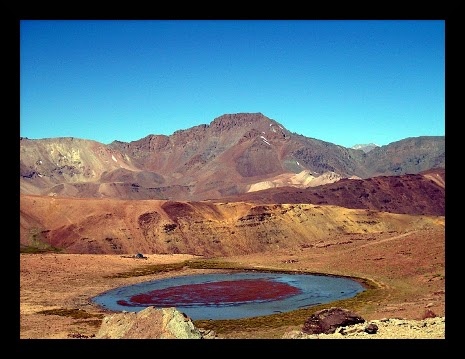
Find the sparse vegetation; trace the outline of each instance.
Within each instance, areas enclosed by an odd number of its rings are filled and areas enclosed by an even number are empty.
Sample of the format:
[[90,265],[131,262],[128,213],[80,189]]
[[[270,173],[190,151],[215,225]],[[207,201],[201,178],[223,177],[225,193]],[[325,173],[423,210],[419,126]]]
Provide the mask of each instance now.
[[[277,329],[281,327],[296,326],[301,326],[309,316],[320,310],[336,306],[342,306],[347,309],[351,309],[345,302],[339,303],[334,302],[334,303],[323,305],[317,305],[310,308],[296,310],[291,312],[275,314],[266,316],[229,320],[197,320],[193,322],[196,327],[206,330],[213,330],[219,335],[228,335],[240,332],[249,332],[268,331],[273,328]],[[282,335],[282,331],[277,331],[278,338]]]
[[160,264],[153,265],[149,265],[141,267],[134,268],[133,270],[127,272],[119,273],[115,275],[106,278],[125,278],[143,276],[164,272],[168,272],[173,271],[180,270],[186,265],[184,261],[180,263]]
[[138,267],[130,271],[117,274],[108,278],[125,278],[143,276],[150,275],[163,272],[167,272],[180,270],[186,267],[196,269],[238,269],[246,270],[251,268],[242,267],[233,263],[217,261],[215,260],[192,260],[178,263],[162,264],[150,265]]
[[61,249],[50,245],[50,244],[45,242],[45,237],[44,239],[43,231],[38,228],[31,228],[29,231],[29,241],[28,245],[20,244],[20,253],[46,253],[53,252],[57,253],[62,251]]
[[40,248],[32,246],[20,246],[20,253],[38,254],[39,253],[58,253],[62,252],[62,249],[50,246],[48,247]]
[[[358,294],[354,297],[330,303],[313,306],[284,313],[273,314],[266,316],[226,320],[199,320],[193,321],[196,327],[206,330],[212,330],[221,335],[230,335],[239,332],[243,333],[264,331],[270,333],[275,329],[292,326],[301,326],[309,316],[320,310],[332,307],[342,307],[357,312],[368,303],[378,302],[383,296],[382,290],[374,283],[368,280],[357,278],[352,278],[361,282],[366,287],[365,291]],[[276,338],[280,338],[282,331],[276,330]],[[264,269],[264,271],[273,271],[270,269]],[[316,274],[314,273],[305,273],[308,274]]]
[[99,324],[100,326],[101,320],[105,316],[102,314],[91,314],[87,312],[84,310],[77,309],[73,309],[57,308],[59,309],[54,309],[39,311],[38,314],[51,315],[56,315],[61,316],[70,317],[74,319],[83,319],[98,318],[100,319]]
[[[341,306],[350,310],[356,311],[370,303],[381,300],[383,294],[378,285],[367,279],[349,277],[352,279],[357,280],[367,289],[354,297],[326,304],[318,305],[285,313],[281,313],[265,316],[239,319],[229,320],[201,320],[193,321],[197,327],[207,330],[212,330],[221,335],[226,335],[238,332],[242,332],[266,330],[288,326],[293,326],[302,324],[310,315],[319,310],[335,306]],[[250,271],[292,273],[322,275],[321,273],[307,272],[277,269],[275,268],[261,268],[249,267],[230,262],[221,261],[213,259],[203,259],[199,260],[190,260],[174,264],[167,264],[151,265],[135,268],[129,272],[119,273],[111,278],[125,278],[135,276],[149,275],[161,272],[166,272],[180,270],[186,267],[194,269],[217,269]]]

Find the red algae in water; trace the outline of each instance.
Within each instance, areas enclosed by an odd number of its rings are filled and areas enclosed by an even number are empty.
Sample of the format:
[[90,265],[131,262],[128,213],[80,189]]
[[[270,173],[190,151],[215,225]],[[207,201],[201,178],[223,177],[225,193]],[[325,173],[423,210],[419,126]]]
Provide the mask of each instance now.
[[352,297],[364,290],[363,286],[356,281],[342,277],[311,275],[312,274],[258,273],[248,271],[244,272],[217,273],[209,274],[180,276],[159,280],[155,280],[113,289],[94,298],[96,303],[107,309],[117,311],[140,310],[144,307],[152,306],[157,307],[176,307],[194,320],[215,320],[244,318],[281,313]]
[[124,306],[166,306],[199,305],[237,304],[247,302],[257,302],[270,301],[282,299],[301,293],[301,289],[295,287],[288,284],[272,280],[264,279],[251,279],[245,280],[219,281],[215,282],[183,285],[150,291],[132,296],[129,301],[123,300],[117,301],[117,304]]

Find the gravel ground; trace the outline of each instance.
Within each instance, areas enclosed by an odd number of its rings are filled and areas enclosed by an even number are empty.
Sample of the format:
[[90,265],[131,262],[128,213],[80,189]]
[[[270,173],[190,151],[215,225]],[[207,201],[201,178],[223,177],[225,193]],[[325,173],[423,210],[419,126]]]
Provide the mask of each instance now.
[[[435,318],[429,318],[422,320],[408,320],[391,318],[389,319],[374,320],[367,322],[350,326],[338,328],[334,334],[305,334],[299,331],[294,331],[286,333],[283,337],[285,339],[445,339],[445,317],[437,317]],[[378,328],[377,332],[373,334],[365,333],[365,328],[370,324],[375,324]]]

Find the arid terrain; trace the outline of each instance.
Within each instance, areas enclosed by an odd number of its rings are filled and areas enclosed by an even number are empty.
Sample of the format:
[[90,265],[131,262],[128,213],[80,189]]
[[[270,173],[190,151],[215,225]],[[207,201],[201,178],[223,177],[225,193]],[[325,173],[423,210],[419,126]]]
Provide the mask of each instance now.
[[[386,318],[424,319],[427,310],[439,317],[445,316],[445,254],[444,221],[438,218],[438,224],[432,227],[402,232],[362,235],[356,240],[341,242],[327,242],[315,247],[290,250],[276,249],[271,252],[215,258],[215,261],[248,268],[325,273],[363,278],[375,285],[368,297],[360,300],[348,300],[337,305],[356,312],[368,321]],[[201,257],[182,254],[148,255],[146,260],[111,254],[20,254],[20,338],[89,338],[96,334],[103,318],[108,313],[90,302],[92,297],[112,288],[169,276],[185,275],[202,272],[210,272],[218,269],[198,269],[184,266],[177,270],[140,276],[112,277],[118,274],[157,264],[177,263]],[[283,320],[284,325],[267,325],[264,319],[257,325],[249,327],[233,320],[230,326],[194,322],[197,326],[215,330],[219,338],[281,338],[287,332],[300,329],[309,311],[294,323]],[[412,332],[412,337],[418,336],[417,332]]]
[[172,136],[153,135],[128,143],[115,141],[108,145],[77,138],[20,139],[20,239],[20,339],[94,339],[105,316],[111,313],[93,304],[92,297],[117,287],[168,277],[219,271],[258,270],[345,276],[360,281],[367,289],[353,298],[268,316],[243,319],[194,321],[197,327],[215,334],[217,339],[261,339],[304,338],[299,333],[306,319],[316,311],[335,306],[353,311],[368,321],[375,321],[379,327],[377,334],[353,333],[344,338],[445,338],[445,136],[423,136],[363,149],[347,148],[290,132],[279,123],[258,112],[221,115],[210,123],[175,132]]

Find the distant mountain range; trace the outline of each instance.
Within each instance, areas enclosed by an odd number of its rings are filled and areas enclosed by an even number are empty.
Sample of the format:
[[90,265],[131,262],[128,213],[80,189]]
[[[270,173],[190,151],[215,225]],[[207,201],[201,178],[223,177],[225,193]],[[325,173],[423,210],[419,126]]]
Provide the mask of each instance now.
[[381,176],[397,176],[422,173],[432,169],[445,169],[445,136],[424,136],[408,138],[380,147],[374,144],[360,145],[349,148],[290,132],[282,124],[259,113],[239,113],[220,116],[209,123],[174,132],[171,136],[151,134],[137,141],[127,142],[115,141],[107,145],[92,140],[72,138],[52,138],[33,140],[20,137],[20,194],[86,198],[156,199],[196,201],[236,196],[279,187],[311,188],[344,180],[358,180]]

